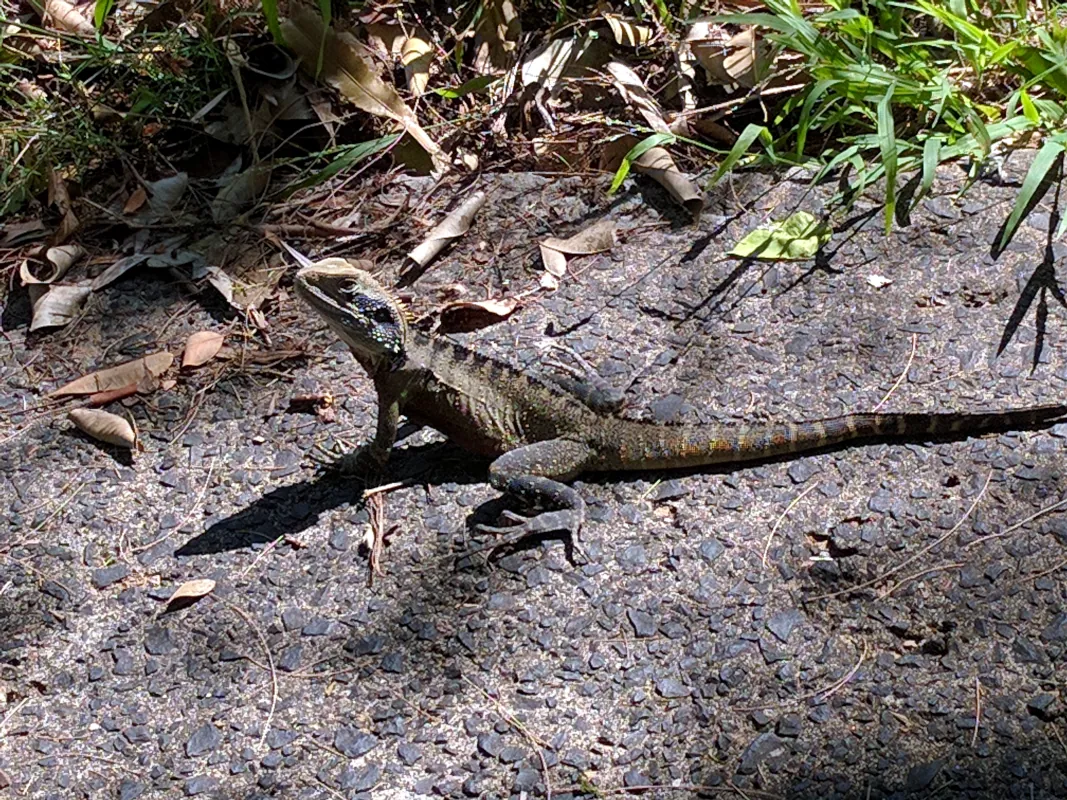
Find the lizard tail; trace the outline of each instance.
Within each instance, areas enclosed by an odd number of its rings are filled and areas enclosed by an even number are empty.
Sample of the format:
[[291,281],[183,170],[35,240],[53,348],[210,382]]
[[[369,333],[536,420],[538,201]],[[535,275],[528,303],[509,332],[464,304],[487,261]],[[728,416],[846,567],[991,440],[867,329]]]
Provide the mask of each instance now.
[[915,441],[960,438],[989,432],[1043,428],[1067,421],[1067,405],[1050,405],[985,413],[863,413],[803,422],[760,425],[685,425],[674,427],[635,422],[622,440],[629,443],[616,449],[612,462],[597,466],[606,469],[670,469],[757,460],[822,449],[840,444],[871,440],[909,439]]

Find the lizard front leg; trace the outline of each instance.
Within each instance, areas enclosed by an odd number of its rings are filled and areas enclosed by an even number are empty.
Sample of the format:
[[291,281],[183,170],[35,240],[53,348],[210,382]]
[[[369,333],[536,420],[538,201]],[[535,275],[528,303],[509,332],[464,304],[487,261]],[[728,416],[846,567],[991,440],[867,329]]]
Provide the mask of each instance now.
[[379,388],[377,393],[378,397],[377,425],[375,436],[371,442],[342,458],[338,466],[343,475],[363,472],[367,467],[380,468],[386,465],[395,442],[399,424],[400,408],[399,398]]
[[546,509],[529,517],[507,512],[507,517],[517,524],[503,527],[477,526],[479,530],[504,535],[503,539],[494,543],[493,547],[512,544],[530,536],[560,531],[569,534],[573,547],[578,551],[579,532],[584,521],[585,503],[576,491],[562,482],[571,479],[583,471],[593,455],[591,448],[583,442],[562,438],[539,442],[518,448],[499,457],[489,465],[489,478],[492,486],[517,498],[525,505],[540,507]]

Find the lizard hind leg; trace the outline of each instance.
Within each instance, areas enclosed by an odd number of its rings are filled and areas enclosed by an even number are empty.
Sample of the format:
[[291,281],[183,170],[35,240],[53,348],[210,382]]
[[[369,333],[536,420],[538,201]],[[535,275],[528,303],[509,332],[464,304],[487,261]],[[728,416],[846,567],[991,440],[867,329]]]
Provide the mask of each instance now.
[[528,537],[557,532],[568,534],[572,550],[580,552],[579,535],[585,514],[585,504],[579,493],[562,482],[582,473],[594,453],[585,443],[567,439],[553,439],[524,446],[498,457],[489,467],[490,483],[496,488],[519,500],[522,505],[544,509],[530,517],[511,513],[505,515],[516,524],[500,527],[477,525],[479,531],[502,535],[503,539],[495,541],[492,548],[517,543]]

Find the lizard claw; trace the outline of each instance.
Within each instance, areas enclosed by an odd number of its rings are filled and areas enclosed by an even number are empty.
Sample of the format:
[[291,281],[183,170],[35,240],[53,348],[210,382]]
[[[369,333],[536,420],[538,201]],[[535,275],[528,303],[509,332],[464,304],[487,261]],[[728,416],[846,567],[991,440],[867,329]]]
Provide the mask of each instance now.
[[589,559],[579,544],[579,533],[583,518],[582,514],[572,509],[543,512],[529,517],[509,511],[502,512],[502,516],[516,524],[498,527],[481,524],[474,526],[477,531],[496,535],[500,537],[487,546],[464,553],[461,557],[465,557],[486,549],[491,552],[501,547],[508,547],[518,544],[528,538],[556,532],[563,532],[566,536],[568,559],[575,564],[575,554],[581,557],[581,563],[589,563]]

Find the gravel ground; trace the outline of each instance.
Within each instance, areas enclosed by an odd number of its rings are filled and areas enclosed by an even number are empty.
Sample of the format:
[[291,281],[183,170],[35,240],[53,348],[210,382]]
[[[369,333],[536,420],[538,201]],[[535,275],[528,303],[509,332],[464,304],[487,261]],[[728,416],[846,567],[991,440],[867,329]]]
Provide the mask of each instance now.
[[[175,387],[113,407],[135,419],[144,448],[130,460],[79,435],[41,395],[87,371],[181,343],[194,330],[221,330],[227,315],[208,293],[191,296],[189,284],[157,272],[136,274],[102,293],[76,327],[44,336],[26,335],[25,300],[14,296],[3,312],[0,589],[0,798],[272,798],[608,796],[649,787],[643,797],[732,794],[738,798],[1067,797],[1067,729],[1063,718],[1067,625],[1067,513],[1048,507],[1067,496],[1066,427],[951,442],[863,446],[749,467],[681,475],[593,476],[575,484],[591,504],[584,545],[592,562],[574,567],[557,539],[458,564],[453,556],[472,543],[469,520],[497,507],[484,467],[430,431],[416,431],[400,444],[383,483],[402,484],[380,495],[388,537],[381,574],[368,586],[366,484],[320,471],[321,462],[369,437],[375,418],[372,387],[348,354],[288,292],[266,307],[271,347],[235,326],[229,340],[237,353],[295,349],[307,355],[268,365],[238,358],[179,375]],[[536,296],[507,322],[459,338],[535,370],[579,352],[612,385],[629,388],[627,415],[668,420],[798,419],[873,408],[894,386],[886,410],[960,410],[1061,401],[1067,394],[1065,311],[1039,293],[1001,356],[995,354],[1021,294],[1042,261],[1049,215],[1040,207],[999,260],[988,253],[1017,188],[981,185],[957,201],[960,171],[948,171],[905,229],[883,236],[880,211],[861,205],[817,264],[745,265],[722,256],[745,232],[798,206],[818,213],[829,194],[780,177],[750,177],[723,185],[694,229],[654,190],[605,201],[604,183],[513,175],[488,185],[496,194],[471,235],[411,287],[416,312],[427,311],[461,281],[473,298],[537,285],[536,240],[610,215],[623,240],[612,254],[580,260],[557,294]],[[188,609],[161,614],[173,588],[194,578],[215,578],[217,591]],[[328,392],[336,398],[336,421],[289,409],[291,397]],[[409,193],[417,201],[429,183],[394,184],[381,208]]]

